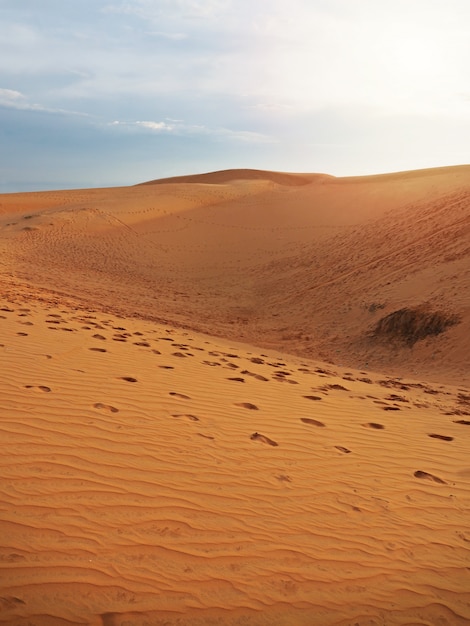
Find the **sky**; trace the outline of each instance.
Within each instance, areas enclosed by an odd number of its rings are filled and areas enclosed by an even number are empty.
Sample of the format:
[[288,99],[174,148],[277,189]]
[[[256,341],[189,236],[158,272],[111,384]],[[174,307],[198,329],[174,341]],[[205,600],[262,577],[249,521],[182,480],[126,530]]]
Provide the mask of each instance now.
[[232,168],[251,168],[295,172],[322,172],[337,176],[360,175],[470,163],[470,0],[0,0],[0,192],[129,185],[163,177]]

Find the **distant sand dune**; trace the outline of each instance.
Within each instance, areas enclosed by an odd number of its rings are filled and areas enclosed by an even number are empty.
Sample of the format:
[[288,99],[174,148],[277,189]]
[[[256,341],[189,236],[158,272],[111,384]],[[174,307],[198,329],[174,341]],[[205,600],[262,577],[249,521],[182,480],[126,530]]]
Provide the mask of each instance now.
[[293,174],[281,172],[276,172],[252,169],[233,169],[201,174],[181,176],[159,179],[142,183],[144,185],[175,183],[187,183],[220,184],[229,183],[239,180],[264,180],[271,181],[280,185],[293,186],[298,186],[312,183],[314,181],[332,178],[331,176],[319,174]]
[[0,195],[0,459],[0,625],[5,626],[304,626],[462,626],[469,624],[470,394],[470,166],[350,179],[241,170],[186,177],[132,187]]

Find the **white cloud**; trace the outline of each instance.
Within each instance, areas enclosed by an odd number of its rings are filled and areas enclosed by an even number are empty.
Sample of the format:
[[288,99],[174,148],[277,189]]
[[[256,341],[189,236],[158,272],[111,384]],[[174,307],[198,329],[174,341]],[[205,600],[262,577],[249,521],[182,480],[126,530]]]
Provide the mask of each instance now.
[[188,35],[186,33],[178,32],[151,31],[147,31],[146,34],[150,36],[155,37],[162,38],[174,41],[181,41],[187,39]]
[[16,108],[22,108],[24,105],[25,98],[19,91],[8,89],[0,88],[0,105],[5,106],[10,106]]
[[231,0],[158,0],[158,3],[153,0],[122,0],[124,1],[111,3],[104,6],[102,11],[106,13],[117,13],[132,14],[146,20],[151,20],[163,17],[172,19],[181,17],[198,18],[208,18],[217,16],[219,14],[231,4]]
[[222,127],[210,127],[202,125],[188,124],[181,120],[175,120],[168,117],[168,121],[137,121],[129,122],[116,120],[110,123],[109,126],[120,127],[130,130],[135,129],[139,129],[157,133],[173,134],[181,136],[186,135],[191,135],[210,136],[216,139],[226,139],[249,143],[270,143],[274,141],[273,138],[258,132],[243,130],[235,130]]
[[19,91],[15,90],[0,88],[0,107],[12,108],[17,110],[34,111],[80,116],[88,117],[87,114],[79,112],[57,108],[51,108],[38,104],[29,102],[26,96]]

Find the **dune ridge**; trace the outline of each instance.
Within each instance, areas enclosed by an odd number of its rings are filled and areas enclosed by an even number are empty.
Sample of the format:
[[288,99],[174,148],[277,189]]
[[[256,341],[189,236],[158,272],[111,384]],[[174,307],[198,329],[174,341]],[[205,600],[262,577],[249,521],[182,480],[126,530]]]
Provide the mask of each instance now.
[[[1,195],[0,200],[0,436],[2,443],[0,494],[0,624],[6,626],[411,626],[463,626],[470,623],[468,513],[470,506],[468,435],[470,426],[468,229],[470,225],[469,166],[364,181],[314,177],[303,185],[284,184],[266,175],[240,178],[239,171],[218,182],[175,181],[131,187]],[[443,332],[402,346],[398,336],[380,344],[369,334],[392,312],[423,305],[460,318]],[[388,332],[396,322],[381,324]]]
[[303,174],[279,172],[251,169],[232,169],[213,172],[183,176],[178,176],[158,179],[141,183],[141,185],[149,185],[175,183],[216,184],[230,183],[240,180],[259,180],[270,181],[280,185],[293,186],[299,186],[309,184],[314,181],[325,180],[333,177],[323,174]]

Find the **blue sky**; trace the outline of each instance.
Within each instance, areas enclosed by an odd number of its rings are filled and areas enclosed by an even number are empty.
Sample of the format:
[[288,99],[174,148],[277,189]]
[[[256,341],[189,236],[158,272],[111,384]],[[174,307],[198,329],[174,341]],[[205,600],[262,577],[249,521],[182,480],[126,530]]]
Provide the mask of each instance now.
[[470,163],[470,2],[466,0],[0,0],[0,192],[132,184],[159,177],[239,167],[305,172],[322,172],[343,176]]

